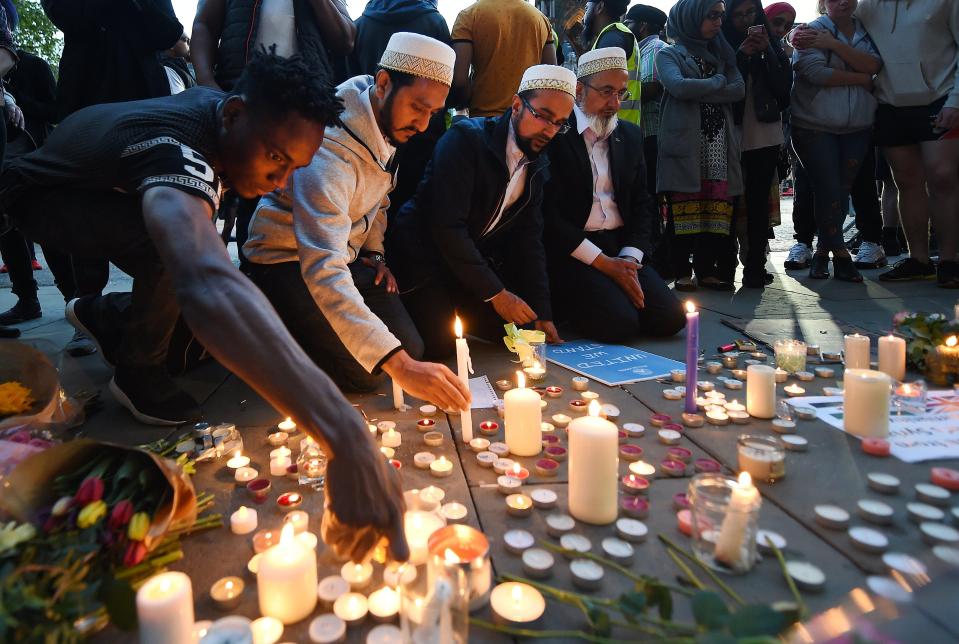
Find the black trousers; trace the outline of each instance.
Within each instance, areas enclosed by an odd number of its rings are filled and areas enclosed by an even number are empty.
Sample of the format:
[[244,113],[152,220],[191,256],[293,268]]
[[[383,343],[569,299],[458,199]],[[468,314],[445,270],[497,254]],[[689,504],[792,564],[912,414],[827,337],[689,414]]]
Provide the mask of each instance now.
[[107,334],[120,339],[116,357],[117,365],[134,368],[160,366],[164,364],[170,337],[179,313],[170,279],[144,226],[139,197],[111,191],[94,191],[69,188],[30,190],[8,208],[8,214],[22,234],[40,245],[76,259],[111,262],[134,279],[132,292],[93,296],[90,309],[97,320],[96,325]]
[[742,152],[744,193],[741,198],[745,200],[746,210],[746,228],[747,250],[744,273],[762,274],[766,261],[766,250],[769,228],[769,200],[772,183],[779,157],[779,146],[771,146]]
[[[617,283],[596,269],[570,256],[550,260],[549,266],[554,310],[569,320],[577,331],[590,339],[610,343],[621,342],[638,335],[657,337],[665,337],[673,335],[683,328],[686,322],[683,306],[653,267],[647,265],[638,270],[637,277],[645,297],[645,308],[637,309]],[[623,246],[619,230],[588,232],[585,236],[607,255],[615,258]]]
[[[355,359],[317,305],[303,279],[299,262],[285,262],[277,264],[250,264],[249,275],[274,306],[289,331],[311,359],[329,375],[340,388],[348,391],[365,392],[375,390],[381,379],[379,374],[371,374]],[[364,302],[400,341],[403,348],[415,359],[420,359],[424,353],[423,341],[398,295],[386,292],[385,280],[379,285],[374,284],[376,270],[356,261],[349,265],[355,286],[363,297]]]
[[810,181],[802,164],[797,161],[792,168],[794,179],[794,197],[792,218],[795,232],[794,237],[796,241],[802,243],[811,248],[816,232],[816,227],[814,207],[814,196]]

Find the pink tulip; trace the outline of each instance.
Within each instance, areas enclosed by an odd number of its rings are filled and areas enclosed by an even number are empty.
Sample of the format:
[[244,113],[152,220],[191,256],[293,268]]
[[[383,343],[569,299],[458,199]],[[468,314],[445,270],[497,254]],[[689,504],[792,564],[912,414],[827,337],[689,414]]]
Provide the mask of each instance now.
[[79,506],[85,506],[95,501],[101,500],[104,492],[104,482],[98,477],[87,477],[81,484],[74,498]]
[[123,558],[123,565],[126,567],[134,566],[142,562],[147,553],[147,549],[145,545],[142,541],[130,541]]
[[134,513],[134,507],[130,500],[125,499],[120,501],[114,506],[109,518],[108,525],[111,530],[120,530],[129,522]]

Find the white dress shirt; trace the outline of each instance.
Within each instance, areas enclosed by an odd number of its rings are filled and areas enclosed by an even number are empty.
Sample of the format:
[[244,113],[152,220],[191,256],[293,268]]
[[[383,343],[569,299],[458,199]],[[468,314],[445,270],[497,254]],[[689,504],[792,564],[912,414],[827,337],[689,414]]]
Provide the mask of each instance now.
[[[610,171],[608,135],[600,140],[588,125],[588,118],[578,105],[574,105],[578,132],[583,137],[589,157],[593,181],[593,197],[591,210],[584,228],[585,232],[619,229],[625,224],[615,201],[614,188]],[[588,239],[584,239],[570,255],[589,266],[602,253],[601,249]],[[641,263],[644,255],[640,249],[633,247],[625,247],[619,253],[619,257],[632,257]]]
[[523,193],[529,160],[516,143],[512,121],[510,121],[506,149],[506,160],[510,176],[505,191],[501,206],[497,214],[483,232],[484,236],[490,233],[500,221],[504,212],[518,200]]

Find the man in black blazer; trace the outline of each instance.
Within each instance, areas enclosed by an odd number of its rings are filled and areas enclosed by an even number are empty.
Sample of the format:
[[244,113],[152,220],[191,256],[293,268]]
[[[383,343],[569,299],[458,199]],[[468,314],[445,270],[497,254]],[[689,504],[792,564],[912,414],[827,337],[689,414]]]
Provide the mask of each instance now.
[[656,218],[655,201],[647,191],[642,132],[638,126],[619,120],[617,114],[621,102],[628,99],[626,60],[624,50],[615,47],[592,50],[580,57],[576,101],[569,131],[556,137],[548,151],[551,175],[544,189],[544,233],[555,312],[564,314],[579,332],[597,341],[620,342],[636,335],[670,336],[682,329],[686,321],[681,305],[654,268],[643,263],[651,252],[650,234]]

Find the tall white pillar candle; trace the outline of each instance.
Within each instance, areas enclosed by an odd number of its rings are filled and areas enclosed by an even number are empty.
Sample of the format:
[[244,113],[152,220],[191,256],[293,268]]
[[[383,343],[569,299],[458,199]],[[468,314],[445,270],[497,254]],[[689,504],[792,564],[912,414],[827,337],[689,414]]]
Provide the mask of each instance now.
[[770,419],[776,416],[776,394],[775,369],[767,365],[750,365],[747,369],[746,404],[748,414],[756,418]]
[[517,388],[507,391],[504,396],[505,410],[505,441],[510,449],[510,453],[519,456],[533,456],[539,454],[542,449],[542,432],[541,427],[542,419],[540,397],[535,391],[525,388],[525,379],[522,372],[517,372]]
[[890,376],[894,381],[902,381],[905,377],[906,347],[905,339],[891,335],[882,337],[878,339],[878,370],[883,372]]
[[286,624],[292,624],[305,618],[313,612],[317,602],[317,564],[315,551],[294,537],[294,528],[292,524],[285,524],[282,529],[280,542],[263,553],[258,566],[257,577],[258,598],[260,611],[263,615],[273,617]]
[[751,538],[749,531],[751,516],[760,497],[758,489],[752,484],[751,478],[748,472],[741,472],[738,483],[733,485],[730,498],[715,547],[715,558],[731,567],[736,567],[740,564],[743,554],[750,551],[744,547],[747,538]]
[[[465,387],[469,390],[469,374],[472,370],[471,361],[467,341],[463,336],[463,328],[460,318],[456,316],[455,323],[457,367],[458,376]],[[461,413],[461,424],[462,440],[467,443],[472,440],[473,436],[471,409],[468,404],[466,409]]]
[[870,337],[858,334],[844,335],[844,350],[845,368],[850,369],[870,369]]
[[425,564],[428,558],[428,540],[433,533],[446,525],[445,520],[434,512],[420,511],[407,511],[404,516],[404,531],[410,550],[410,557],[409,562],[414,565]]
[[148,579],[137,592],[136,599],[140,644],[170,644],[176,642],[191,642],[193,637],[194,611],[192,585],[189,577],[181,572],[165,572]]
[[613,423],[599,417],[600,406],[595,400],[590,403],[588,415],[574,419],[568,426],[569,510],[573,517],[584,522],[597,525],[609,524],[616,520],[618,513],[617,495],[618,491],[618,430]]
[[403,388],[393,379],[392,384],[393,405],[396,410],[404,411],[406,407]]
[[845,432],[862,437],[887,437],[889,428],[890,378],[886,373],[872,370],[846,369],[844,376],[844,406],[843,415]]

